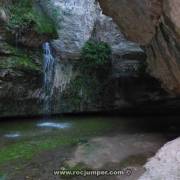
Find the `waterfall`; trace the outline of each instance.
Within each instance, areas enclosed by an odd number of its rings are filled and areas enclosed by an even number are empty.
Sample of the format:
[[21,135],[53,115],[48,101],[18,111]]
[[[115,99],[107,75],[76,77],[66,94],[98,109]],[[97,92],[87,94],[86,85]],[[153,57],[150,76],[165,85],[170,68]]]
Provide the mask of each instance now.
[[49,114],[52,112],[52,98],[53,90],[54,76],[55,60],[53,56],[51,51],[50,44],[47,42],[43,44],[44,60],[44,69],[43,67],[44,75],[44,80],[43,85],[44,91],[43,108],[44,114],[48,115]]

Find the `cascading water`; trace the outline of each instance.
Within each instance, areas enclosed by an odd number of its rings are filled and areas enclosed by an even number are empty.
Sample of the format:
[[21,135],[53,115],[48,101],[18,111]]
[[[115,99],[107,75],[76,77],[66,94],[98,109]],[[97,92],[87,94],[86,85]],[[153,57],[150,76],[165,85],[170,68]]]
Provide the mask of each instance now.
[[43,84],[44,91],[43,108],[44,114],[48,115],[49,114],[52,112],[52,96],[53,92],[54,74],[55,64],[55,60],[53,56],[51,51],[50,44],[47,42],[43,44],[44,58],[44,86]]

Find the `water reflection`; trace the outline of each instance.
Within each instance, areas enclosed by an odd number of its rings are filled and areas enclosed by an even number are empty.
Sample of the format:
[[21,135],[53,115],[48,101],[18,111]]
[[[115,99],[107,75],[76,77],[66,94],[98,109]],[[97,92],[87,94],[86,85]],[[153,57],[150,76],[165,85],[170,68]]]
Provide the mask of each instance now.
[[21,134],[19,133],[8,133],[10,134],[5,134],[4,137],[9,138],[17,138],[21,136]]
[[38,123],[37,126],[40,127],[49,128],[53,128],[62,129],[70,127],[70,123],[62,123],[48,122],[44,122],[42,123]]

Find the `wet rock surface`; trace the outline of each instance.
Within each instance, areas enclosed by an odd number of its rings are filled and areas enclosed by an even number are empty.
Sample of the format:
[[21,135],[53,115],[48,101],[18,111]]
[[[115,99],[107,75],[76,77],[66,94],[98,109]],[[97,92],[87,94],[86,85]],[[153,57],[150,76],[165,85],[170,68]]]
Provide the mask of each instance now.
[[[179,22],[177,18],[178,12],[174,14],[176,1],[170,2],[164,2],[162,7],[162,1],[135,1],[129,6],[130,1],[125,2],[109,0],[105,2],[99,1],[73,1],[52,0],[50,1],[39,1],[38,7],[42,8],[55,23],[58,34],[57,38],[52,40],[50,44],[52,47],[52,54],[56,60],[55,73],[53,83],[54,88],[52,113],[73,112],[87,112],[118,111],[124,108],[130,108],[144,106],[154,111],[154,103],[156,103],[156,109],[163,107],[166,103],[168,108],[169,104],[173,104],[173,107],[178,107],[177,103],[174,99],[178,93],[179,85],[179,65],[177,60],[179,57],[179,51],[178,26]],[[43,42],[48,40],[49,35],[43,34],[40,36],[30,27],[26,28],[19,32],[14,31],[10,36],[5,25],[8,20],[8,14],[5,9],[9,2],[3,2],[3,8],[1,8],[1,22],[3,25],[0,29],[0,55],[1,59],[0,80],[2,102],[8,102],[1,105],[3,115],[30,114],[42,114],[42,100],[44,96],[42,92],[43,81],[42,66],[43,62],[42,51],[40,47]],[[89,39],[106,43],[112,48],[112,55],[108,62],[104,67],[97,69],[89,77],[85,77],[84,73],[80,72],[81,60],[80,62],[82,48]],[[23,103],[22,109],[18,110],[17,105]],[[33,102],[33,111],[27,112]],[[15,99],[16,106],[11,103]],[[7,110],[13,108],[13,113]],[[173,97],[172,103],[168,102]],[[162,11],[166,12],[162,17]],[[146,67],[149,70],[147,75]],[[153,79],[149,74],[155,77]],[[123,17],[127,15],[127,19]],[[167,91],[165,92],[162,87]]]
[[[114,163],[118,163],[131,156],[133,156],[137,154],[142,154],[146,152],[147,154],[157,150],[159,147],[158,143],[152,143],[154,142],[153,137],[155,135],[135,135],[131,136],[125,135],[118,135],[114,137],[101,137],[93,139],[91,141],[81,145],[79,145],[74,154],[74,156],[71,160],[67,162],[70,166],[74,166],[79,163],[81,162],[87,165],[91,168],[96,169],[102,168],[105,164],[109,162]],[[133,140],[136,139],[136,142]],[[139,163],[138,161],[137,164]]]
[[[178,118],[167,117],[146,117],[136,118],[114,117],[110,116],[102,117],[96,116],[92,117],[82,116],[65,116],[59,119],[40,119],[32,121],[25,120],[1,121],[0,132],[0,162],[1,173],[0,178],[3,174],[8,180],[31,179],[41,179],[45,180],[54,179],[66,179],[67,177],[55,175],[53,174],[53,170],[80,170],[120,170],[130,168],[132,172],[131,176],[127,175],[113,176],[88,176],[87,179],[94,180],[94,179],[109,180],[114,180],[118,179],[125,180],[136,180],[145,172],[144,165],[157,151],[166,142],[178,136],[179,134],[179,123],[170,128],[167,122],[176,120],[178,122]],[[84,176],[73,176],[72,179],[84,179]],[[71,125],[62,128],[58,126],[66,124]],[[39,123],[44,127],[38,127]]]
[[[120,176],[108,177],[114,180],[116,179],[129,180],[137,180],[141,176],[144,171],[142,165],[146,162],[147,158],[151,157],[153,153],[159,148],[159,142],[154,142],[154,135],[149,134],[147,135],[118,135],[110,137],[103,137],[95,138],[86,143],[79,145],[73,154],[72,159],[65,161],[65,166],[68,170],[79,165],[86,167],[88,169],[98,170],[103,169],[113,169],[111,170],[118,169],[131,169],[131,174],[129,175],[125,174]],[[133,141],[135,137],[136,141]],[[103,178],[108,178],[107,176]],[[157,135],[156,139],[159,136]],[[104,177],[99,177],[102,178]]]

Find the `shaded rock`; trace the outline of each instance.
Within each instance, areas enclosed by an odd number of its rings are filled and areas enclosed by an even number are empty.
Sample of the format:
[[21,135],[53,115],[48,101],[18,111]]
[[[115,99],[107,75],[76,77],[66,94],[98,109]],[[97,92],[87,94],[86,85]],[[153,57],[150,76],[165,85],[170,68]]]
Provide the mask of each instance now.
[[0,8],[0,24],[3,23],[7,22],[8,21],[8,17],[4,9],[2,8]]
[[41,82],[40,84],[41,78],[41,76],[37,74],[23,72],[18,70],[8,69],[0,69],[0,81],[1,79],[0,86],[0,113],[1,117],[5,116],[30,115],[36,115],[41,113],[42,109],[40,99],[42,95]]
[[126,76],[129,77],[138,77],[139,74],[138,74],[140,66],[141,63],[137,60],[124,60],[118,61],[120,60],[116,61],[114,59],[113,65],[114,65],[112,69],[113,69],[112,73],[113,72],[112,76],[118,78]]
[[49,41],[50,37],[47,37],[49,36],[45,34],[45,35],[37,33],[34,29],[30,28],[31,29],[26,29],[26,31],[21,34],[19,34],[15,32],[14,33],[12,38],[17,40],[17,42],[15,43],[17,43],[24,46],[31,48],[40,48],[42,45],[44,43],[48,41]]
[[148,66],[148,70],[150,74],[161,81],[163,88],[171,94],[180,95],[180,68],[179,64],[180,52],[180,39],[179,32],[180,23],[179,19],[180,13],[179,9],[180,7],[180,2],[177,0],[137,0],[133,1],[133,3],[129,0],[125,1],[119,0],[106,0],[108,1],[99,0],[99,1],[104,13],[112,17],[117,22],[121,29],[125,34],[128,39],[132,40],[141,44],[145,46],[146,51],[147,55]]
[[8,44],[8,43],[4,41],[0,41],[0,56],[5,56],[12,55],[12,56],[17,54],[16,49],[12,46]]

